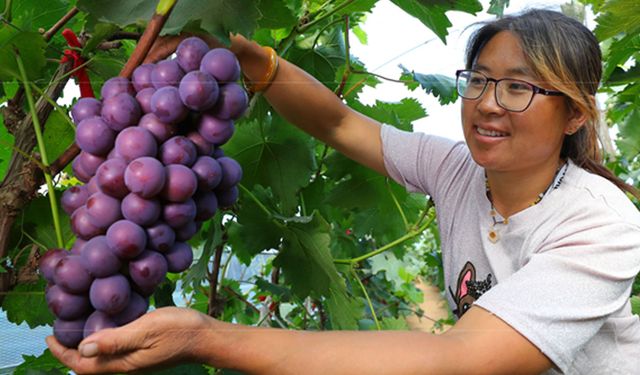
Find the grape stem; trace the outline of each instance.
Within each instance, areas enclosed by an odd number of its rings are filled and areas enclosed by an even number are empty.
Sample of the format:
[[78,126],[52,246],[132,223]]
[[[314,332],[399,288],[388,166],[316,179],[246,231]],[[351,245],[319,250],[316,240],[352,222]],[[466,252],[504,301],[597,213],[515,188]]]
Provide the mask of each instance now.
[[[19,51],[15,49],[16,59],[25,91],[25,95],[27,100],[37,141],[41,156],[42,163],[45,167],[45,168],[49,166],[48,159],[45,147],[39,119],[36,109],[26,71],[23,64]],[[58,247],[62,248],[64,245],[60,223],[58,207],[51,175],[47,170],[43,171],[45,177],[52,214]]]
[[49,41],[57,31],[61,28],[79,12],[78,8],[74,6],[59,20],[47,31],[43,35],[44,41]]
[[360,287],[368,304],[377,329],[378,331],[382,330],[382,328],[377,317],[376,313],[371,300],[366,289],[364,285],[360,279],[355,269],[356,268],[351,267],[351,272],[354,279],[356,280]]

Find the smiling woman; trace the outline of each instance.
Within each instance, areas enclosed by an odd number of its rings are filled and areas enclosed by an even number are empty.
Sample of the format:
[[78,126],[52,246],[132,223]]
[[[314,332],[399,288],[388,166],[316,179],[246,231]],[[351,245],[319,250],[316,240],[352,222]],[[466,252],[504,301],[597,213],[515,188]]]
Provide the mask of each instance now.
[[179,361],[196,361],[252,373],[349,373],[458,373],[635,374],[640,366],[640,321],[631,312],[629,293],[640,266],[640,214],[624,192],[637,192],[612,176],[601,165],[592,135],[597,118],[593,98],[600,74],[600,54],[597,41],[585,26],[561,13],[545,10],[533,10],[485,24],[475,32],[469,44],[466,70],[459,74],[458,88],[463,96],[462,123],[467,144],[425,134],[409,132],[378,122],[346,106],[330,89],[296,66],[280,57],[274,74],[273,55],[260,46],[240,36],[232,37],[231,50],[237,55],[249,83],[270,77],[263,96],[284,119],[358,162],[402,184],[407,190],[429,195],[436,203],[448,302],[459,320],[440,337],[418,332],[308,332],[251,327],[221,322],[191,310],[171,308],[159,309],[121,328],[103,330],[85,338],[76,351],[62,347],[52,336],[47,340],[54,355],[75,370],[84,373],[130,371]]

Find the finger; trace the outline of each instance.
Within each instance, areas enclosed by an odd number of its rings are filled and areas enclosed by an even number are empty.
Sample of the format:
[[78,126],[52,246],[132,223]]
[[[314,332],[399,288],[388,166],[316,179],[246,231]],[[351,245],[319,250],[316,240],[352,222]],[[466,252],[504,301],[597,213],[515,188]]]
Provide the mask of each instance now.
[[79,345],[78,350],[83,357],[94,357],[100,355],[117,355],[122,354],[140,349],[141,345],[144,340],[145,332],[137,327],[138,326],[135,322],[118,328],[103,329],[85,338]]

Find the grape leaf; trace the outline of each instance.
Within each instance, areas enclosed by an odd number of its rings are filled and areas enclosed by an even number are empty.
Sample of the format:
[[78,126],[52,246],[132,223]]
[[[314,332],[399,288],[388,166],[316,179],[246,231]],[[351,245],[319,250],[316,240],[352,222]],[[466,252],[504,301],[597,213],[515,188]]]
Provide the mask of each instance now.
[[24,362],[22,363],[14,370],[13,375],[37,375],[35,374],[50,375],[65,374],[69,373],[69,369],[62,364],[57,358],[53,356],[49,349],[45,349],[43,353],[38,356],[23,355]]
[[43,137],[48,159],[50,162],[57,159],[73,142],[75,137],[75,130],[69,122],[67,115],[62,113],[58,110],[53,110],[46,122]]
[[413,128],[412,122],[425,117],[427,115],[421,104],[415,98],[403,98],[400,102],[392,103],[378,101],[372,106],[367,106],[363,105],[358,102],[352,103],[352,107],[359,112],[385,124],[389,124],[403,130],[411,131]]
[[43,278],[39,278],[37,282],[32,284],[20,283],[12,290],[7,293],[2,304],[2,308],[7,314],[7,319],[11,322],[18,325],[26,322],[29,327],[33,328],[44,325],[53,325],[54,315],[48,309],[45,298],[44,293],[46,282]]
[[446,44],[446,37],[448,34],[448,28],[453,26],[445,13],[453,10],[466,12],[474,15],[482,10],[482,4],[477,0],[445,1],[436,1],[404,0],[392,0],[393,3],[402,9],[407,13],[415,17],[430,29]]
[[444,105],[452,103],[456,101],[458,97],[455,84],[455,78],[446,76],[439,74],[425,74],[410,72],[402,66],[404,74],[410,74],[428,94],[433,94],[439,101],[441,105]]
[[330,238],[330,225],[315,211],[309,223],[295,222],[288,223],[284,233],[284,241],[283,248],[274,261],[274,266],[281,267],[286,278],[292,285],[292,291],[300,298],[304,298],[312,294],[325,296],[327,300],[327,307],[330,311],[331,315],[332,326],[339,329],[356,328],[356,318],[346,291],[346,287],[335,266],[329,250]]
[[9,81],[13,79],[21,79],[16,59],[16,54],[20,54],[27,76],[30,81],[34,81],[40,77],[45,64],[45,52],[46,44],[42,36],[36,32],[24,32],[18,31],[12,27],[4,26],[0,31],[0,81]]
[[[352,15],[352,13],[361,12],[370,12],[376,4],[378,0],[354,0],[348,5],[341,9],[335,14],[340,15]],[[341,2],[336,2],[336,6],[341,5],[341,3],[344,3],[348,0],[344,0]]]
[[[31,201],[28,206],[24,208],[13,227],[14,234],[11,238],[22,238],[21,232],[28,234],[37,244],[45,246],[47,249],[52,248],[57,248],[57,242],[50,205],[48,197],[41,196]],[[60,223],[63,239],[63,243],[69,243],[74,236],[71,230],[70,220],[64,211],[60,210]],[[58,208],[62,207],[59,202],[62,194],[58,189],[55,196],[58,201]],[[25,238],[24,240],[31,244],[30,238]]]
[[13,151],[12,147],[14,144],[14,137],[7,130],[4,124],[4,117],[2,113],[0,113],[0,181],[3,180],[11,159]]
[[610,0],[604,3],[606,4],[601,8],[601,12],[596,19],[597,25],[594,31],[595,34],[601,41],[614,36],[620,33],[633,34],[637,34],[640,29],[640,2],[636,1],[620,0]]
[[496,15],[498,17],[502,17],[504,13],[505,8],[509,6],[509,0],[491,0],[489,8],[487,9],[487,13],[490,14]]
[[69,6],[69,2],[58,0],[49,0],[45,2],[40,0],[22,0],[12,3],[12,22],[24,31],[33,31],[37,32],[40,27],[46,30],[50,28],[67,13]]
[[606,50],[604,58],[604,67],[602,79],[606,83],[612,72],[619,66],[625,63],[636,53],[640,50],[640,34],[632,34],[616,40],[613,40]]
[[[273,222],[273,218],[266,214],[251,197],[243,194],[242,204],[238,214],[238,220],[229,224],[228,235],[229,239],[229,243],[232,247],[235,255],[245,264],[250,264],[253,257],[262,251],[278,247],[282,234],[282,230]],[[257,184],[252,191],[253,196],[263,204],[271,206],[272,197],[270,193]]]
[[287,28],[295,26],[298,20],[297,16],[293,12],[293,10],[280,0],[261,0],[259,4],[259,10],[262,15],[258,22],[260,28],[269,28],[274,29],[283,28]]
[[631,303],[632,311],[633,314],[640,315],[640,297],[636,296],[632,296],[630,299]]
[[297,206],[296,192],[308,183],[313,169],[313,160],[311,151],[309,147],[311,139],[279,117],[275,117],[273,124],[251,122],[237,128],[235,135],[224,147],[225,152],[239,162],[243,169],[243,179],[241,183],[250,190],[256,184],[270,187],[276,198],[282,205],[280,209],[282,214],[287,215],[292,214]]

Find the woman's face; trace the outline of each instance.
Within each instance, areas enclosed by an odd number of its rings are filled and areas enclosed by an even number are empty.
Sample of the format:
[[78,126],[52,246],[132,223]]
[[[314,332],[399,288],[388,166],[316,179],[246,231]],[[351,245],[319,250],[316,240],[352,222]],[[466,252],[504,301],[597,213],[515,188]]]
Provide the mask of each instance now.
[[[475,100],[462,99],[462,122],[465,139],[475,161],[488,171],[504,172],[513,171],[531,171],[538,168],[557,168],[561,148],[565,132],[569,128],[570,118],[564,96],[548,96],[536,94],[528,108],[523,112],[511,112],[501,108],[495,101],[495,84],[490,82],[482,96]],[[523,80],[540,87],[552,90],[548,83],[540,82],[529,67],[517,37],[510,32],[502,31],[497,34],[483,47],[472,68],[483,73],[488,77],[496,79],[507,78]]]

